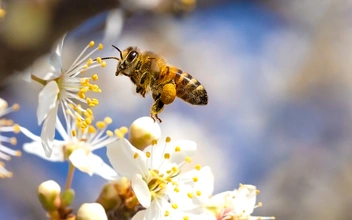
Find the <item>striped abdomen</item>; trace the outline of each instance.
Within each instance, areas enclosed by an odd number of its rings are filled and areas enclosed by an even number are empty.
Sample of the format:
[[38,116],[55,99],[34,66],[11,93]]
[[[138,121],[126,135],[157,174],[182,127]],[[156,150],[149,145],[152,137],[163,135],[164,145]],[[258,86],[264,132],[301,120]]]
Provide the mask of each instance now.
[[178,69],[175,75],[174,80],[176,84],[177,96],[178,97],[187,102],[194,105],[206,105],[208,102],[208,98],[206,90],[204,88],[198,80],[194,78],[189,74],[179,69]]

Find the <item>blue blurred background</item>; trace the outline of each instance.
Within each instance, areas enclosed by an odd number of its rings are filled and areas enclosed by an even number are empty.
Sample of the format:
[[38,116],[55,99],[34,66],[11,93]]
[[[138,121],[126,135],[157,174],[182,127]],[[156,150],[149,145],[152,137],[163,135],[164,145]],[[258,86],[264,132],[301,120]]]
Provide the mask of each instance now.
[[[349,208],[352,203],[351,188],[351,117],[352,108],[350,100],[351,86],[350,62],[352,46],[350,2],[341,0],[285,1],[272,0],[268,1],[206,1],[185,17],[178,18],[149,8],[149,12],[138,11],[131,16],[123,18],[121,10],[97,16],[69,34],[64,46],[64,65],[69,65],[90,40],[104,43],[105,47],[100,56],[117,55],[117,51],[109,46],[113,44],[122,49],[132,45],[144,50],[151,50],[161,55],[169,62],[196,77],[208,91],[209,106],[191,106],[178,99],[160,114],[162,135],[177,139],[187,139],[197,141],[199,150],[194,160],[204,165],[210,165],[215,175],[215,193],[236,188],[241,183],[256,185],[261,191],[257,199],[265,205],[255,210],[254,215],[274,216],[278,219],[352,219]],[[43,181],[53,179],[64,186],[68,167],[66,163],[51,163],[29,154],[23,153],[22,157],[6,162],[6,167],[15,174],[11,179],[0,179],[0,219],[45,219],[45,215],[36,198],[36,188]],[[130,80],[122,76],[115,78],[116,62],[112,59],[100,74],[98,84],[103,92],[97,96],[101,104],[95,108],[96,118],[113,117],[115,127],[127,126],[139,117],[148,115],[152,99],[150,94],[144,99],[135,93]],[[18,76],[0,93],[9,104],[20,103],[20,112],[11,113],[10,118],[39,135],[40,131],[36,117],[37,97],[41,85],[27,83]],[[76,189],[75,210],[84,202],[91,202],[96,199],[105,180],[97,176],[92,176],[76,171],[72,187]],[[19,133],[17,149],[30,140]],[[97,152],[106,160],[105,149],[101,149]],[[106,29],[98,28],[107,20]]]

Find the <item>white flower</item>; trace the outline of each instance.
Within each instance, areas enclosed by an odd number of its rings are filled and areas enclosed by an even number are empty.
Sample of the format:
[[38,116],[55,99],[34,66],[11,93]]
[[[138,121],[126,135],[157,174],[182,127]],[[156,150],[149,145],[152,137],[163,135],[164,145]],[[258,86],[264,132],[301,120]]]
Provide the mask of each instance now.
[[234,191],[227,191],[213,196],[207,206],[208,209],[213,216],[213,219],[220,220],[230,220],[234,219],[239,220],[248,220],[253,219],[251,220],[266,219],[276,219],[273,217],[265,217],[251,216],[252,212],[253,212],[254,208],[261,207],[263,203],[259,203],[256,206],[256,196],[259,192],[254,185],[242,185],[241,183],[239,189],[235,189]]
[[[200,201],[202,200],[201,196],[208,194],[212,191],[213,183],[213,177],[209,168],[201,168],[198,164],[194,170],[182,174],[180,169],[182,165],[191,161],[191,157],[195,152],[197,147],[195,142],[189,141],[179,141],[171,142],[171,138],[166,138],[166,145],[156,145],[156,141],[150,146],[141,151],[133,146],[125,139],[121,139],[107,147],[107,155],[115,170],[121,175],[131,179],[132,184],[132,188],[139,202],[147,210],[139,211],[132,219],[142,219],[146,220],[153,219],[186,219],[192,217],[202,219],[199,215],[204,211]],[[201,191],[205,188],[205,194]]]
[[84,72],[95,67],[100,66],[104,66],[107,64],[100,59],[102,58],[97,58],[94,60],[89,58],[97,49],[101,50],[103,48],[102,44],[88,54],[83,56],[88,48],[94,47],[94,43],[92,40],[76,59],[69,68],[64,69],[62,65],[62,50],[64,39],[64,37],[51,54],[42,58],[35,62],[32,68],[32,79],[44,85],[44,87],[39,94],[39,103],[37,111],[38,124],[43,124],[41,135],[41,140],[46,156],[50,157],[52,150],[52,144],[55,133],[55,126],[59,103],[62,104],[64,109],[69,109],[73,111],[72,107],[79,107],[81,111],[85,111],[75,102],[85,103],[92,107],[98,104],[98,100],[84,97],[87,91],[99,92],[101,91],[97,85],[88,83],[90,79],[97,80],[98,78],[96,74],[89,78],[87,77],[78,77]]
[[91,123],[93,119],[87,115],[86,121],[82,121],[80,117],[73,117],[68,111],[65,115],[66,125],[65,129],[58,118],[57,121],[57,130],[60,134],[63,140],[54,140],[52,148],[53,152],[52,156],[49,159],[44,153],[40,141],[40,137],[33,134],[25,128],[21,127],[20,129],[25,135],[33,140],[33,142],[25,144],[23,148],[26,152],[31,153],[50,161],[63,161],[68,160],[75,167],[81,171],[91,175],[96,174],[108,180],[113,180],[117,178],[117,173],[97,155],[92,152],[95,150],[101,148],[117,140],[118,139],[117,135],[123,134],[127,132],[127,128],[122,128],[114,132],[107,130],[107,126],[112,122],[111,118],[107,117],[102,121],[98,121],[94,127]]
[[8,105],[6,101],[0,98],[0,151],[0,178],[11,177],[13,174],[5,168],[5,165],[1,160],[7,160],[7,161],[11,159],[11,156],[21,156],[21,152],[17,150],[13,150],[10,148],[4,145],[4,143],[9,143],[12,145],[16,145],[17,141],[15,137],[7,137],[2,135],[3,132],[12,132],[17,133],[20,131],[18,125],[13,123],[13,122],[14,121],[2,118],[5,115],[11,112],[16,111],[20,108],[18,104],[14,104],[13,106],[8,108]]

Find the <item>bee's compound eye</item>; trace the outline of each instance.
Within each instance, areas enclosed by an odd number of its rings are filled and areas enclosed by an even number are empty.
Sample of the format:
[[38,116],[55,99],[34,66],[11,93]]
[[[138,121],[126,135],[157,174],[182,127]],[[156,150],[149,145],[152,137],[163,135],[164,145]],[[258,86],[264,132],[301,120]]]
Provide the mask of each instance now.
[[131,51],[128,55],[127,60],[128,62],[132,62],[138,55],[138,52],[134,51]]

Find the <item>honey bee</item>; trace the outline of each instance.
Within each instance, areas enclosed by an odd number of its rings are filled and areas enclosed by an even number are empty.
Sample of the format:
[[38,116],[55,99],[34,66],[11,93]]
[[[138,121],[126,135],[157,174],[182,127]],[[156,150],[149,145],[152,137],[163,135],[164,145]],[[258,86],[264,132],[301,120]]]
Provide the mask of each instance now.
[[162,111],[165,105],[171,104],[177,96],[181,99],[193,105],[207,105],[208,101],[207,92],[200,82],[189,74],[174,66],[170,65],[160,56],[150,51],[141,51],[135,47],[129,47],[122,51],[112,44],[112,46],[119,51],[120,57],[105,57],[101,59],[114,59],[119,60],[115,76],[124,75],[130,78],[130,79],[136,86],[136,92],[144,97],[151,90],[154,101],[150,109],[150,115],[154,122],[158,119],[160,123],[162,121],[158,116]]

